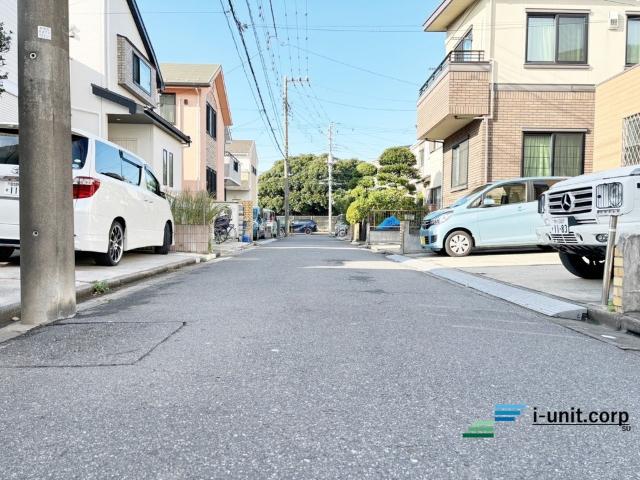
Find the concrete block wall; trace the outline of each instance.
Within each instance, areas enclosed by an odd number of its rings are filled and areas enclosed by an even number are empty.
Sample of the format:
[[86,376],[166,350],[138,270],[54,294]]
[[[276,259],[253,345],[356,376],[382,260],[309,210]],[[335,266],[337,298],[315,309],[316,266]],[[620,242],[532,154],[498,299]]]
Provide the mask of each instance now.
[[614,310],[618,313],[640,312],[640,235],[634,234],[624,234],[618,241],[615,251],[614,256],[613,297],[613,302]]

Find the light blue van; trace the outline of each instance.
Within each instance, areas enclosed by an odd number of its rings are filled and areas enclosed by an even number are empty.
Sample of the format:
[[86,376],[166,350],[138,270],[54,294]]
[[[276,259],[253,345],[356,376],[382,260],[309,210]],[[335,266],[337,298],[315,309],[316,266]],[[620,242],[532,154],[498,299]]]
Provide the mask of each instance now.
[[562,177],[529,177],[498,181],[478,187],[449,207],[431,213],[424,218],[420,232],[420,238],[423,249],[458,257],[469,255],[473,249],[494,248],[531,247],[537,245],[536,227],[542,226],[542,217],[538,213],[537,203],[540,196],[556,183],[566,179]]

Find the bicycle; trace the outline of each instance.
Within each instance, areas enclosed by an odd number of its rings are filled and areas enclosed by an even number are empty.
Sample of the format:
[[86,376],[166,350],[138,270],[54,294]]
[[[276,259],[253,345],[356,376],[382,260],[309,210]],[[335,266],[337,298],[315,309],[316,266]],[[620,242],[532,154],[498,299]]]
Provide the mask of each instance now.
[[237,233],[234,225],[230,223],[229,217],[225,216],[221,216],[215,219],[214,226],[214,238],[216,243],[219,244],[223,243],[231,237],[232,238],[237,237]]

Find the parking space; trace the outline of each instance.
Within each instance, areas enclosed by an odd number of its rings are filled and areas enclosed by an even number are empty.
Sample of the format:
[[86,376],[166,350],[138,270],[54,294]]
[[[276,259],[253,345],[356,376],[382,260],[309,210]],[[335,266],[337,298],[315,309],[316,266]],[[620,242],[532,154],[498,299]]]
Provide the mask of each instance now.
[[421,261],[428,269],[445,268],[455,268],[460,270],[553,296],[584,304],[600,302],[602,282],[598,280],[587,280],[576,277],[569,273],[561,264],[556,252],[533,252],[486,252],[473,254],[467,257],[454,258],[428,254],[411,256]]

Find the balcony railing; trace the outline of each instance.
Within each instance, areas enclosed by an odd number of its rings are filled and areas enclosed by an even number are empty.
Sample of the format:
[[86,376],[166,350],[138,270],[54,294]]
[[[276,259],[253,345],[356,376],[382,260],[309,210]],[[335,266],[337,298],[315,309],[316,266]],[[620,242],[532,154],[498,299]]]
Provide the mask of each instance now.
[[449,64],[458,63],[477,63],[484,62],[484,50],[455,50],[450,52],[427,80],[421,88],[420,87],[419,96],[420,96],[431,86]]

